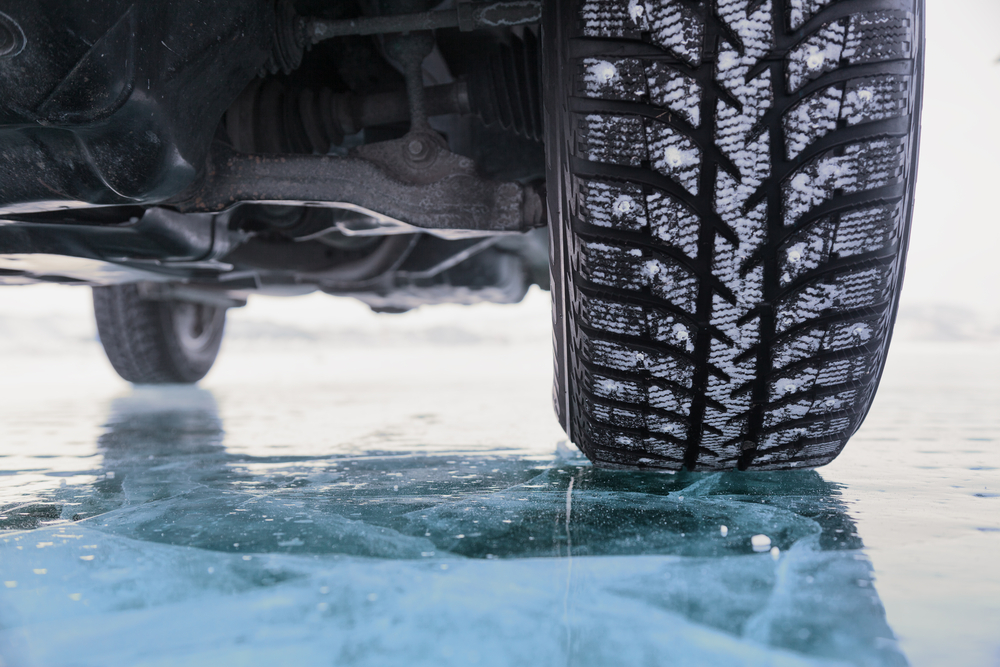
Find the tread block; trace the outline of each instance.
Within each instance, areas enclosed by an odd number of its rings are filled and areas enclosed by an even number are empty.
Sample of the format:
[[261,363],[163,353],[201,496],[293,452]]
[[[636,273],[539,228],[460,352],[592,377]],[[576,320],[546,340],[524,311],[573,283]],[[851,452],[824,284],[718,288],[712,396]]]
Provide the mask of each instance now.
[[848,194],[861,192],[893,184],[901,184],[905,165],[905,143],[898,139],[884,138],[844,146],[842,156],[832,151],[814,159],[791,176],[783,185],[784,224],[791,227],[816,206],[832,200],[837,192]]
[[910,58],[913,40],[912,30],[913,24],[912,13],[896,10],[866,12],[851,16],[846,37],[846,42],[842,57],[851,65]]
[[677,249],[693,259],[697,258],[698,250],[697,244],[700,220],[689,207],[674,196],[651,187],[628,183],[599,181],[576,178],[575,183],[577,188],[580,220],[596,226],[619,230],[638,232],[648,231],[653,241]]
[[847,33],[848,20],[842,20],[825,25],[822,29],[807,38],[788,54],[786,63],[787,89],[789,93],[794,93],[807,83],[818,78],[824,74],[838,69],[843,56],[844,44]]
[[645,67],[646,83],[650,102],[678,114],[694,127],[699,127],[701,121],[700,110],[702,87],[696,80],[683,74],[677,69],[659,61],[647,61]]
[[598,285],[636,291],[646,288],[656,297],[669,304],[688,312],[694,312],[698,289],[698,279],[675,260],[664,257],[652,257],[649,252],[639,248],[632,248],[595,242],[584,242],[580,271],[584,278]]
[[778,370],[825,352],[839,352],[865,346],[871,341],[882,337],[885,333],[882,314],[864,318],[854,319],[820,328],[810,328],[793,336],[780,339],[772,348],[772,368]]
[[649,33],[651,42],[666,49],[692,66],[700,65],[704,32],[704,24],[694,8],[681,0],[587,0],[583,4],[579,15],[583,34],[590,37],[619,38],[624,37],[636,39],[643,33]]
[[875,11],[853,14],[848,18],[829,23],[803,41],[788,54],[786,61],[787,88],[789,93],[794,93],[807,83],[829,72],[839,69],[843,64],[852,65],[908,59],[912,57],[913,32],[913,20],[911,12],[898,11]]
[[820,361],[807,367],[777,374],[770,383],[769,400],[776,401],[791,396],[810,392],[817,387],[831,387],[864,380],[871,370],[867,354],[861,353],[846,358]]
[[827,88],[810,96],[793,106],[783,118],[783,128],[785,136],[786,158],[791,161],[812,143],[837,129],[838,121],[841,117],[844,91],[841,86]]
[[820,416],[853,408],[858,396],[857,390],[849,390],[815,398],[803,398],[794,402],[786,403],[766,411],[763,423],[764,427],[769,429],[786,422],[793,421],[813,416]]
[[645,404],[648,400],[645,388],[641,383],[624,380],[617,380],[596,373],[591,376],[589,384],[592,391],[597,397],[629,403]]
[[788,16],[788,25],[791,30],[797,30],[807,21],[828,5],[832,4],[836,0],[789,0],[787,12]]
[[580,120],[578,131],[580,152],[590,161],[602,163],[637,167],[647,160],[646,143],[635,139],[644,136],[643,120],[639,117],[608,114],[589,114]]
[[701,224],[699,217],[685,204],[669,194],[653,190],[646,196],[646,201],[651,233],[658,240],[681,251],[693,260],[698,257],[698,236]]
[[812,94],[793,106],[783,119],[787,159],[792,160],[811,144],[837,129],[838,121],[844,121],[848,127],[905,116],[909,113],[909,96],[910,76],[882,75],[852,79]]
[[894,244],[898,238],[899,230],[903,215],[900,202],[895,204],[885,204],[854,210],[840,215],[832,249],[839,257],[847,257],[863,253],[872,252],[886,248]]
[[650,162],[655,170],[675,181],[693,195],[697,195],[699,188],[698,183],[703,155],[691,138],[669,126],[655,121],[651,121],[646,124],[646,140]]
[[597,298],[583,300],[581,316],[584,322],[595,329],[609,333],[629,336],[663,344],[681,353],[694,353],[694,340],[696,336],[696,327],[685,319],[673,314],[665,314],[636,305],[619,303]]
[[887,302],[893,286],[892,282],[891,266],[875,266],[813,281],[780,300],[776,308],[776,331],[780,333],[786,331],[791,327],[828,314],[857,309]]
[[668,411],[684,416],[689,416],[692,400],[691,395],[683,392],[673,387],[656,385],[656,383],[651,383],[648,388],[649,403],[651,407]]
[[[679,463],[683,460],[684,444],[671,441],[661,437],[649,436],[637,436],[631,433],[611,433],[584,422],[584,428],[590,440],[595,446],[598,460],[629,465],[636,465],[642,460],[645,453],[675,461]],[[652,458],[646,460],[653,464]]]
[[904,116],[910,112],[909,91],[911,80],[910,76],[880,75],[849,80],[846,84],[840,116],[850,126]]
[[641,306],[595,298],[586,298],[581,300],[581,317],[584,323],[603,332],[637,337],[644,337],[647,333],[647,313]]
[[671,381],[690,389],[695,368],[690,361],[667,352],[656,353],[643,350],[628,344],[591,338],[586,338],[582,346],[587,358],[595,365],[609,369]]
[[831,218],[824,218],[790,237],[779,249],[777,255],[780,274],[779,283],[784,287],[799,277],[829,263],[836,223]]
[[605,404],[598,401],[589,401],[590,408],[588,412],[597,421],[619,428],[637,430],[644,430],[647,425],[642,410],[625,408]]
[[641,186],[628,183],[606,183],[597,181],[578,179],[581,218],[595,226],[632,231],[640,231],[648,226],[645,197]]
[[585,58],[579,64],[577,91],[585,97],[595,99],[639,102],[647,97],[646,80],[643,64],[639,59]]
[[834,459],[839,452],[843,445],[843,439],[837,438],[814,444],[810,443],[799,448],[795,448],[773,451],[762,450],[755,459],[755,469],[765,470],[792,467],[798,467],[790,464],[805,461],[809,461],[800,467],[813,467],[825,465]]

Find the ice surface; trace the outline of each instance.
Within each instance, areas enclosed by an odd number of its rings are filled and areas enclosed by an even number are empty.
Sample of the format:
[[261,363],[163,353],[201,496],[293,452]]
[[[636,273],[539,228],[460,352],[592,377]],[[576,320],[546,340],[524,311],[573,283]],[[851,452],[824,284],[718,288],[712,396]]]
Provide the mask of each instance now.
[[[904,664],[871,583],[870,566],[836,491],[816,473],[680,475],[602,471],[569,452],[545,461],[466,455],[425,456],[256,458],[228,453],[213,395],[198,389],[139,390],[114,402],[100,445],[105,470],[90,487],[60,487],[49,500],[69,521],[0,536],[3,588],[0,593],[0,645],[8,665],[245,664],[581,664],[641,664],[654,654],[657,664],[749,665]],[[754,549],[762,534],[781,551],[777,560]]]

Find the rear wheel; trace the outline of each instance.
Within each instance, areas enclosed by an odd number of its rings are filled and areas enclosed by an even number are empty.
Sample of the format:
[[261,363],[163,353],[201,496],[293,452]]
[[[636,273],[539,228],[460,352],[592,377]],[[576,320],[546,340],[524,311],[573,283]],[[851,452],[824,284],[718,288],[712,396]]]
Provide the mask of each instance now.
[[565,430],[597,464],[705,470],[819,466],[832,461],[861,423],[871,403],[884,363],[902,278],[916,168],[923,43],[922,0],[556,0],[546,5],[544,39],[549,199],[556,354],[556,406]]
[[213,365],[221,344],[225,323],[226,309],[222,307],[172,300],[144,300],[136,285],[116,285],[93,288],[94,308],[100,340],[112,365],[122,378],[137,384],[192,383],[201,379]]

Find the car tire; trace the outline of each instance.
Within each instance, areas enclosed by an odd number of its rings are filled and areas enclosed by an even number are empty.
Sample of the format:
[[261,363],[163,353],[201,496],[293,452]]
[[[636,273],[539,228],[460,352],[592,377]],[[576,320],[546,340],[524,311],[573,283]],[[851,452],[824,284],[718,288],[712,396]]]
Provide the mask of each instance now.
[[201,379],[211,368],[218,354],[225,328],[226,308],[217,306],[173,300],[146,300],[136,284],[93,287],[94,307],[99,337],[109,360],[116,371],[123,379],[138,384],[194,383]]
[[919,0],[555,0],[545,5],[542,34],[556,375],[554,404],[564,429],[590,459],[603,466],[700,470],[808,468],[830,463],[861,424],[870,406],[884,365],[902,281],[915,182],[923,65],[923,2]]

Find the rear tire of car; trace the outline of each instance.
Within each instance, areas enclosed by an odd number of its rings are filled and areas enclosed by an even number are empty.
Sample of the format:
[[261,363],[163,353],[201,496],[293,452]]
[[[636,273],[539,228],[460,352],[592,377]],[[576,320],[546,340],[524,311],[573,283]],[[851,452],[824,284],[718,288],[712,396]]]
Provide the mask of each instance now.
[[211,368],[218,354],[225,326],[226,308],[217,306],[172,300],[147,300],[143,298],[137,285],[116,285],[93,288],[93,299],[99,337],[109,360],[116,371],[124,380],[139,384],[194,383],[201,379]]
[[554,400],[563,428],[590,459],[603,466],[703,470],[807,468],[830,463],[861,424],[870,406],[883,368],[897,306],[908,237],[915,180],[923,64],[923,1],[911,0],[556,0],[544,6],[543,53],[556,378]]

